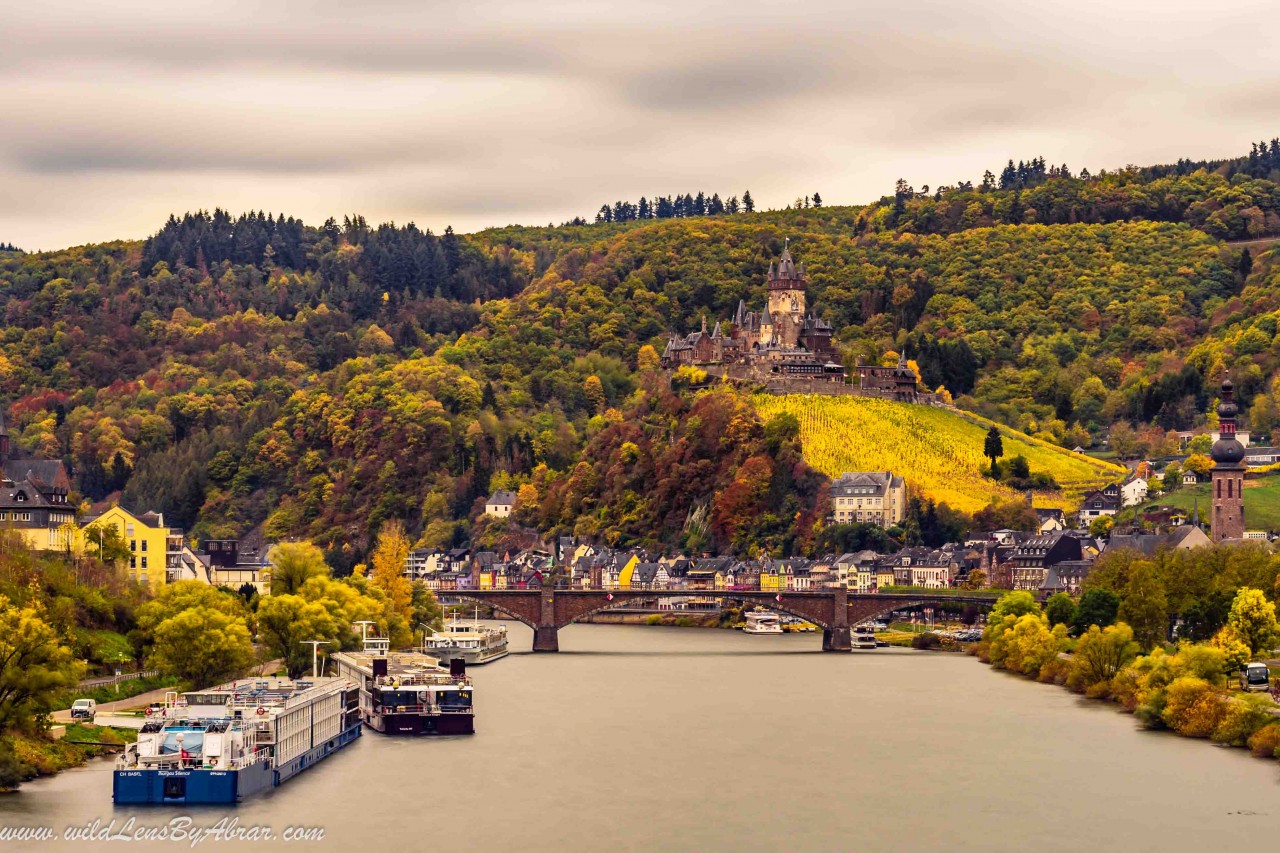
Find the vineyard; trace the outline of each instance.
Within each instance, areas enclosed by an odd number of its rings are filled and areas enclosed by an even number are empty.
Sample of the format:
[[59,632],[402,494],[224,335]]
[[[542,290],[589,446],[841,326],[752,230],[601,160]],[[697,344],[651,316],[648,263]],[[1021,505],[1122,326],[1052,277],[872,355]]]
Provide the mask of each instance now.
[[[846,471],[890,470],[903,476],[917,492],[958,509],[973,513],[995,499],[1014,499],[1022,495],[983,475],[988,463],[982,452],[988,423],[977,417],[930,406],[903,404],[868,398],[797,395],[778,396],[761,394],[752,399],[763,420],[785,411],[799,418],[804,457],[812,465],[833,478]],[[1123,477],[1124,469],[1002,427],[1004,458],[1024,455],[1032,471],[1049,473],[1062,488],[1062,492],[1036,495],[1036,505],[1075,510],[1083,493]]]

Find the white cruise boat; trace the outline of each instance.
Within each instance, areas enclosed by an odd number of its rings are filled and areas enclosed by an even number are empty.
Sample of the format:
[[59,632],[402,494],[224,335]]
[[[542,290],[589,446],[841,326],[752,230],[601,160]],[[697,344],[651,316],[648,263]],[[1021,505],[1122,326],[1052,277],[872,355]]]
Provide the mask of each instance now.
[[862,624],[854,627],[851,634],[851,646],[854,650],[861,649],[873,649],[877,648],[877,641],[875,635],[874,628],[868,624]]
[[482,664],[504,657],[508,654],[507,629],[505,625],[493,625],[481,622],[478,618],[472,621],[462,621],[455,618],[447,622],[443,629],[425,638],[423,642],[423,651],[447,665],[453,660],[461,659],[469,666]]
[[779,616],[773,613],[761,610],[757,610],[745,614],[746,623],[743,629],[744,633],[761,635],[782,634],[783,630]]

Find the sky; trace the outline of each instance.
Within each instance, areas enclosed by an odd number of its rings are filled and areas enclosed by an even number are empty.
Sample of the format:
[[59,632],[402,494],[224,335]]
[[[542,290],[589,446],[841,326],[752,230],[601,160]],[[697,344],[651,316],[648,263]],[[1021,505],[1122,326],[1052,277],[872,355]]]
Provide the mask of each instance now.
[[602,203],[703,190],[727,196],[749,189],[760,207],[781,207],[816,190],[827,204],[860,204],[890,193],[900,176],[917,187],[980,179],[984,169],[1035,156],[1079,170],[1246,154],[1251,141],[1280,135],[1280,36],[1264,2],[944,0],[541,2],[497,0],[370,2],[39,2],[7,5],[0,28],[0,240],[33,251],[150,235],[174,212],[215,208],[284,212],[312,223],[358,211],[369,219],[467,231],[515,223],[538,225],[594,214]]

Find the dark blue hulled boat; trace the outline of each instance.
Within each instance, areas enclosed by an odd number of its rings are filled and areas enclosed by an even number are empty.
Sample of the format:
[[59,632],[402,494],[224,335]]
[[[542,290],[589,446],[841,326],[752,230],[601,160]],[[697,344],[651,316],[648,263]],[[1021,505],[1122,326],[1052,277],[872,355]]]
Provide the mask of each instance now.
[[113,800],[118,804],[233,804],[280,784],[361,736],[358,687],[346,678],[318,678],[307,680],[269,679],[243,679],[211,689],[170,696],[163,710],[145,723],[136,742],[117,760],[113,783]]

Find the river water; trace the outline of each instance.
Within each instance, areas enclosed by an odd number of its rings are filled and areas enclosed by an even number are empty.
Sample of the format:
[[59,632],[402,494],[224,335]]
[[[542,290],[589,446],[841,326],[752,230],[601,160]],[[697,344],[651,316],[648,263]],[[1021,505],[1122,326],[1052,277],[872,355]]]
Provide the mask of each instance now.
[[[203,843],[198,849],[327,849],[373,853],[447,849],[453,851],[550,850],[1027,850],[1185,850],[1270,848],[1280,829],[1280,765],[1197,741],[1141,731],[1131,717],[1067,693],[993,671],[967,656],[889,649],[840,655],[819,653],[820,634],[761,637],[727,631],[599,625],[572,626],[562,631],[559,655],[530,654],[531,631],[512,624],[512,648],[522,652],[475,670],[478,734],[468,739],[410,741],[385,738],[367,731],[360,741],[274,791],[232,810],[187,811],[199,826],[233,813],[243,826],[321,827],[325,838],[319,843]],[[0,826],[49,826],[57,832],[96,820],[158,827],[183,811],[112,808],[110,763],[104,762],[24,786],[19,794],[0,798]],[[0,845],[4,849],[130,849],[141,845],[56,842]]]

